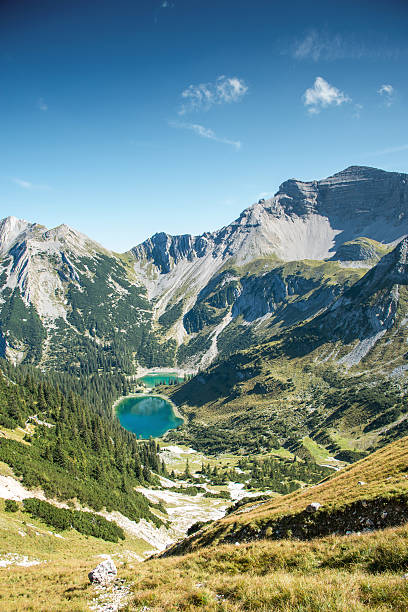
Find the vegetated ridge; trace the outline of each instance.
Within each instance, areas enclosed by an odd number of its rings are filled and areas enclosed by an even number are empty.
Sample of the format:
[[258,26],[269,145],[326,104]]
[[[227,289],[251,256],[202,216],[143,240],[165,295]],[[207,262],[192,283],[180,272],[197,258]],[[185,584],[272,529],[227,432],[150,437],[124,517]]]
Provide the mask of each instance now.
[[229,512],[225,517],[204,527],[189,537],[165,551],[161,556],[170,556],[193,551],[204,546],[226,543],[246,542],[257,539],[270,538],[276,540],[294,537],[301,540],[307,540],[332,534],[341,535],[354,532],[363,532],[405,524],[408,519],[408,437],[404,437],[333,475],[328,477],[318,484],[269,501],[257,502],[248,500],[247,504]]

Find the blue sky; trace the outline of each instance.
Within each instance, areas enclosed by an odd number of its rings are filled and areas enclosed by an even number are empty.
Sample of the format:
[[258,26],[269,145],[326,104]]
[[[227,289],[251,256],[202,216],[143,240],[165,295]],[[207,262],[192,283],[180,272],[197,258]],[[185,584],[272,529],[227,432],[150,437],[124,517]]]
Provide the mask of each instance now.
[[57,0],[3,0],[0,4],[0,218],[10,214],[52,227],[65,222],[114,250],[123,252],[158,231],[197,234],[224,226],[258,198],[273,194],[286,178],[320,179],[355,163],[408,173],[407,101],[408,3],[404,0],[303,1],[179,0]]

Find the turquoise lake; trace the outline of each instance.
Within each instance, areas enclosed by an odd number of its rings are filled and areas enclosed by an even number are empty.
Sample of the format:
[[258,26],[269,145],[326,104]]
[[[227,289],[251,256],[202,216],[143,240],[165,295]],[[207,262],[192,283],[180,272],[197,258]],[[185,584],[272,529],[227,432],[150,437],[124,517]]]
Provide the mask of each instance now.
[[127,430],[136,434],[138,438],[147,439],[151,436],[154,437],[160,437],[169,430],[176,428],[183,423],[183,419],[177,417],[174,413],[172,405],[162,397],[141,395],[140,397],[134,396],[123,399],[118,405],[116,409],[116,413],[120,423]]
[[178,382],[183,382],[184,378],[171,373],[164,372],[159,374],[148,374],[138,379],[142,382],[148,387],[152,388],[160,384],[167,384],[171,383],[175,381]]

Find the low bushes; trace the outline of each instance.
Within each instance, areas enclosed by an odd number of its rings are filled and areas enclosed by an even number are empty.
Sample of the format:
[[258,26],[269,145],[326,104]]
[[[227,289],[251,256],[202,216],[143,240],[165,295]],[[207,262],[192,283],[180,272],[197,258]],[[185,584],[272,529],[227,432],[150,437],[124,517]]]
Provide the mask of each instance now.
[[59,508],[47,502],[33,498],[24,499],[24,509],[34,517],[44,520],[47,524],[52,526],[57,529],[63,530],[73,528],[82,534],[89,535],[113,542],[118,542],[120,538],[124,541],[125,537],[124,530],[115,523],[93,513]]

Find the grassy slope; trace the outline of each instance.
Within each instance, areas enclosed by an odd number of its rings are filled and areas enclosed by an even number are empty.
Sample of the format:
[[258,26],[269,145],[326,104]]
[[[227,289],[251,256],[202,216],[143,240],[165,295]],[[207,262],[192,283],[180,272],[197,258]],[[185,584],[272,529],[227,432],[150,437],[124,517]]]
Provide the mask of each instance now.
[[[308,541],[264,539],[240,544],[224,544],[202,548],[181,557],[155,559],[143,564],[130,561],[125,565],[119,565],[119,577],[130,583],[132,591],[128,610],[141,610],[145,605],[152,611],[187,610],[230,611],[257,610],[302,611],[306,612],[387,610],[406,611],[408,604],[408,583],[402,576],[408,569],[408,530],[407,526],[349,536],[332,536]],[[0,592],[2,610],[9,612],[13,610],[85,611],[95,594],[87,579],[87,573],[99,554],[111,552],[110,547],[91,538],[86,539],[76,535],[67,541],[58,540],[48,535],[38,522],[32,529],[21,523],[22,516],[0,513],[0,527],[3,542],[20,554],[35,554],[35,558],[48,559],[49,563],[29,568],[12,567],[3,571]],[[287,512],[295,513],[311,500],[319,499],[326,505],[337,505],[348,501],[407,490],[408,440],[403,439],[350,467],[318,486],[269,502],[245,514],[232,515],[214,524],[218,526],[257,520]],[[357,480],[365,478],[366,486],[356,486]],[[24,538],[16,533],[21,528],[28,533]]]
[[[404,323],[408,305],[408,290],[402,285],[399,289],[399,303],[395,324],[374,346],[359,364],[346,369],[336,362],[339,358],[353,349],[357,340],[345,347],[340,341],[322,341],[317,347],[313,345],[313,330],[306,337],[300,336],[295,343],[301,349],[301,354],[291,354],[290,336],[299,332],[297,327],[276,339],[239,352],[217,362],[180,388],[170,390],[173,399],[190,419],[186,442],[196,441],[198,430],[212,425],[226,433],[238,431],[244,432],[243,440],[248,444],[249,437],[279,435],[282,443],[292,435],[299,440],[324,427],[332,437],[327,443],[339,448],[361,450],[372,449],[401,436],[408,430],[403,399],[407,393],[408,385],[403,375],[408,355],[406,347],[407,329]],[[401,409],[394,418],[389,405],[371,407],[356,396],[351,405],[342,404],[344,391],[377,388],[383,383],[401,397]],[[384,413],[384,420],[372,428],[369,424]],[[224,436],[225,443],[230,443],[228,436]],[[333,392],[337,392],[337,402],[335,402]],[[310,348],[303,349],[310,342]],[[336,452],[329,448],[330,454]]]
[[[209,612],[273,611],[286,612],[349,612],[384,611],[405,612],[408,607],[408,581],[403,579],[403,575],[408,569],[408,529],[403,527],[358,536],[330,537],[308,543],[285,540],[280,542],[262,541],[239,546],[225,545],[176,558],[160,559],[119,567],[119,577],[131,585],[131,596],[126,610],[159,612],[203,610]],[[89,565],[83,559],[66,561],[27,568],[13,568],[3,571],[0,593],[1,609],[5,612],[48,611],[85,612],[96,593],[87,580]]]
[[[291,524],[304,521],[304,511],[307,505],[313,502],[318,502],[323,506],[312,518],[320,516],[326,521],[330,521],[330,517],[341,511],[347,514],[349,506],[356,507],[360,501],[403,499],[400,507],[408,509],[408,437],[405,437],[368,456],[364,459],[339,471],[333,476],[314,486],[299,490],[289,495],[278,497],[252,508],[250,502],[247,511],[243,508],[208,526],[188,539],[170,549],[170,553],[175,553],[193,550],[214,542],[233,541],[237,539],[257,539],[270,526],[270,537],[279,537],[273,529],[275,522],[283,517],[290,519]],[[365,485],[357,485],[360,480]]]
[[[126,539],[116,544],[92,537],[83,536],[74,530],[56,531],[41,521],[20,510],[16,513],[4,512],[4,501],[0,499],[0,562],[9,553],[15,553],[30,560],[39,560],[42,564],[30,567],[21,567],[13,565],[0,569],[2,579],[0,587],[0,608],[3,612],[14,610],[53,611],[72,610],[81,611],[87,609],[86,601],[90,602],[94,596],[92,589],[87,580],[87,573],[101,561],[101,555],[111,554],[118,568],[125,567],[129,559],[134,560],[135,555],[140,555],[149,548],[146,542],[126,534]],[[63,537],[56,537],[55,533]]]
[[151,561],[135,568],[128,575],[135,580],[131,610],[140,610],[145,606],[153,612],[174,610],[241,611],[253,610],[293,612],[361,612],[370,610],[406,612],[408,604],[408,582],[401,577],[408,567],[408,530],[407,527],[359,536],[331,537],[309,543],[287,541],[273,542],[264,540],[239,546],[225,545],[207,549],[181,557]]
[[[250,610],[293,612],[364,612],[369,610],[405,612],[408,607],[408,581],[403,578],[408,569],[408,526],[403,526],[347,536],[332,536],[306,541],[291,539],[274,540],[269,538],[249,542],[213,545],[202,548],[196,539],[196,550],[180,557],[157,558],[141,564],[131,561],[119,567],[119,578],[124,579],[132,588],[127,610],[141,610],[146,606],[151,612],[185,610],[199,610],[231,612]],[[87,579],[87,574],[97,554],[109,552],[109,544],[101,548],[96,540],[76,536],[68,542],[49,537],[55,550],[47,551],[48,537],[30,534],[23,538],[16,534],[17,528],[30,529],[17,522],[22,518],[18,515],[11,516],[0,511],[0,526],[2,538],[22,554],[30,554],[30,549],[36,547],[35,558],[49,558],[49,563],[29,568],[12,567],[2,571],[2,583],[0,587],[1,609],[7,612],[19,610],[85,611],[95,594]],[[274,500],[244,514],[231,515],[207,528],[207,534],[219,527],[254,521],[287,513],[295,513],[311,501],[318,499],[326,506],[336,507],[349,501],[381,495],[394,495],[399,491],[408,491],[408,439],[404,438],[349,467],[321,484],[303,491]],[[357,480],[363,479],[368,485],[357,486]],[[39,523],[34,530],[44,529]],[[12,521],[17,521],[12,533]]]
[[[131,585],[131,595],[127,610],[143,610],[145,605],[151,612],[204,610],[214,612],[234,612],[250,610],[293,612],[365,612],[369,610],[406,612],[408,605],[408,582],[403,576],[408,570],[408,526],[348,536],[332,536],[305,542],[294,540],[275,541],[266,539],[240,544],[226,544],[204,548],[180,557],[154,559],[144,563],[131,562],[119,567],[119,577]],[[87,579],[87,573],[96,559],[83,554],[81,547],[75,552],[67,548],[49,563],[29,568],[12,567],[2,571],[0,590],[1,609],[5,612],[29,610],[66,611],[86,611],[95,594]],[[400,459],[382,455],[382,460],[398,466]],[[394,473],[391,464],[385,468]],[[90,547],[96,544],[90,537]],[[99,551],[96,547],[92,554],[97,555]]]

